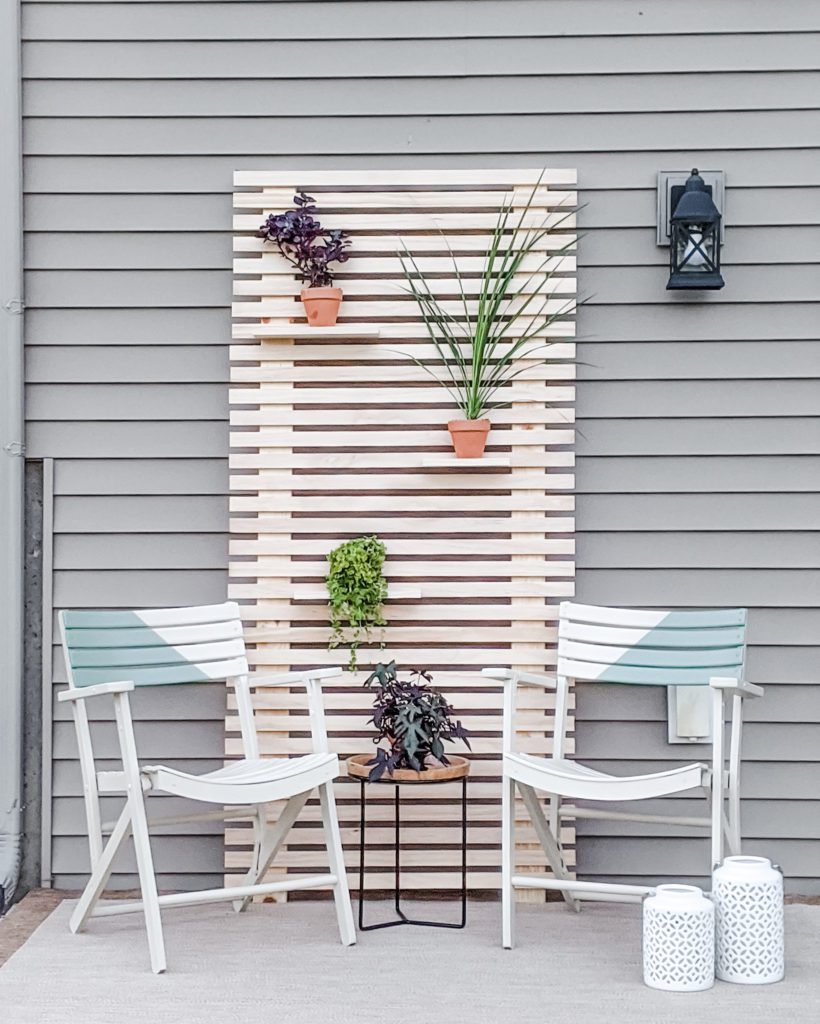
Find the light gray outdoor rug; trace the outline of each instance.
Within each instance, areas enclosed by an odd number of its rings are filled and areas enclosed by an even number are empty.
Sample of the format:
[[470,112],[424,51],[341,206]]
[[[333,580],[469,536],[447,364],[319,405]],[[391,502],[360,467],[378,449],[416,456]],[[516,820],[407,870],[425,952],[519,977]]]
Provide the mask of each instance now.
[[[500,904],[471,904],[466,931],[404,927],[362,934],[356,947],[339,946],[332,903],[255,904],[243,916],[222,905],[165,912],[164,917],[169,972],[159,977],[150,973],[144,933],[137,915],[93,922],[87,932],[73,937],[66,928],[72,903],[63,903],[0,970],[0,1021],[8,1024],[304,1024],[641,1024],[772,1024],[820,1021],[820,905],[787,907],[787,979],[768,987],[744,987],[720,983],[704,994],[665,994],[643,987],[640,966],[640,907],[596,904],[575,915],[559,904],[518,909],[518,947],[511,952],[499,948]],[[424,904],[425,916],[456,914],[453,905]],[[389,912],[386,906],[367,904],[370,921]]]

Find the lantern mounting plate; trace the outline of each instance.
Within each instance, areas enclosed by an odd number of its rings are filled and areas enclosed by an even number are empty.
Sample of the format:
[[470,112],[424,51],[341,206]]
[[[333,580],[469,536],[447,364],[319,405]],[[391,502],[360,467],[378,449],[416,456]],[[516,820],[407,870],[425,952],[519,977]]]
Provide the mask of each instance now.
[[[690,168],[682,171],[659,171],[657,189],[657,246],[668,246],[670,242],[670,218],[681,192],[692,172]],[[718,210],[723,216],[724,212],[725,171],[698,171],[703,180]],[[724,229],[725,217],[720,224],[720,243],[724,243]]]

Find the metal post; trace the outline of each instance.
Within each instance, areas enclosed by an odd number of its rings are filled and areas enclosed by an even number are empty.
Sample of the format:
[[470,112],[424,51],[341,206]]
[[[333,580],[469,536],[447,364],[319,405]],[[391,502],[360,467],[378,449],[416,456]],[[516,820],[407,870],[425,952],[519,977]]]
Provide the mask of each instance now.
[[21,849],[22,733],[22,664],[24,424],[23,415],[22,180],[20,20],[19,3],[9,0],[0,6],[0,220],[0,610],[0,802],[0,913],[11,903],[18,883]]

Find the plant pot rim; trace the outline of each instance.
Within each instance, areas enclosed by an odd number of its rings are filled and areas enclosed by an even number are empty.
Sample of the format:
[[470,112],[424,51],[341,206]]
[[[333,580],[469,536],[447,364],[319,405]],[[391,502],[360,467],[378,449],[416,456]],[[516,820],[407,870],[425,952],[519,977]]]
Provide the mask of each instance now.
[[448,429],[453,430],[489,430],[491,423],[488,418],[481,418],[477,419],[454,419],[447,422]]
[[[429,768],[425,772],[420,772],[410,769],[396,769],[392,776],[386,773],[380,778],[379,783],[420,783],[440,782],[462,778],[469,775],[470,763],[467,758],[456,755],[448,755],[449,765],[445,766]],[[367,765],[375,756],[371,753],[356,754],[346,760],[348,776],[360,779],[367,779],[372,766]]]
[[300,292],[300,296],[308,295],[317,297],[320,296],[331,297],[342,296],[342,288],[335,286],[303,286]]

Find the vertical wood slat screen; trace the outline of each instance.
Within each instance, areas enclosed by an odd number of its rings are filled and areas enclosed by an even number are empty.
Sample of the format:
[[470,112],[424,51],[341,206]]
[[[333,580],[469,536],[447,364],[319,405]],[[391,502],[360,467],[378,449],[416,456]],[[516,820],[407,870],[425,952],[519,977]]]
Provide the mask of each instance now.
[[[408,357],[435,358],[415,303],[406,293],[398,252],[406,244],[438,295],[457,298],[453,254],[467,289],[476,289],[486,247],[502,203],[524,204],[538,185],[528,221],[556,225],[539,246],[545,254],[573,243],[574,170],[320,171],[235,173],[233,342],[231,347],[230,596],[242,604],[252,664],[267,672],[346,663],[347,650],[327,651],[327,552],[348,537],[376,532],[387,546],[386,645],[360,651],[361,670],[325,690],[331,745],[342,757],[372,748],[368,693],[360,686],[371,664],[394,657],[401,668],[428,667],[472,734],[468,887],[475,890],[499,886],[501,689],[479,673],[483,666],[512,666],[543,671],[553,665],[558,600],[573,595],[574,318],[568,314],[552,324],[539,341],[551,345],[505,393],[507,407],[494,411],[486,458],[474,465],[454,460],[445,421],[459,416],[445,391]],[[351,258],[335,277],[345,293],[337,328],[307,328],[292,267],[254,232],[269,213],[285,210],[301,188],[317,198],[321,223],[351,232]],[[407,890],[454,889],[459,885],[458,787],[429,785],[405,793],[403,879]],[[290,756],[310,749],[302,694],[274,689],[257,694],[262,756]],[[390,885],[392,787],[370,792],[369,887],[380,890]],[[299,871],[326,863],[317,807],[311,802],[277,861],[277,870]],[[551,751],[551,696],[526,688],[520,693],[519,746],[530,753]],[[337,796],[349,867],[354,869],[358,827],[358,783],[339,779]],[[555,256],[547,308],[564,313],[575,301],[574,256]],[[249,831],[237,825],[227,830],[226,873],[231,880],[249,864]],[[543,870],[544,861],[522,812],[518,870]],[[235,757],[240,751],[235,706],[228,707],[226,754]],[[564,830],[571,864],[574,833]]]

